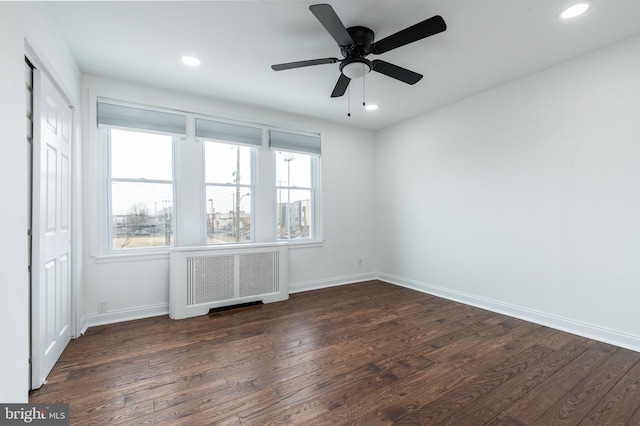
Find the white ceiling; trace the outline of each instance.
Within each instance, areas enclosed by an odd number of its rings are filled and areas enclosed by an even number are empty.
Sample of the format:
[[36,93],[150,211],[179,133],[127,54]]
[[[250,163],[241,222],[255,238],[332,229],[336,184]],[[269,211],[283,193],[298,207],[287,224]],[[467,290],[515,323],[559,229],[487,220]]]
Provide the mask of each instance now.
[[[379,129],[546,68],[640,33],[640,0],[591,0],[592,7],[586,14],[571,21],[561,21],[558,16],[562,9],[578,0],[343,0],[330,2],[346,27],[357,25],[367,26],[375,32],[377,40],[437,14],[445,19],[448,29],[444,32],[375,57],[423,74],[424,78],[413,87],[374,72],[366,75],[366,101],[380,106],[374,113],[362,109],[362,82],[356,79],[350,84],[351,117],[347,117],[348,97],[329,98],[339,75],[338,63],[277,72],[270,69],[271,64],[328,57],[341,57],[337,44],[308,9],[313,1],[237,1],[45,2],[45,7],[83,72],[106,77],[325,119],[362,128]],[[203,61],[199,68],[193,70],[179,62],[184,54],[195,55]]]

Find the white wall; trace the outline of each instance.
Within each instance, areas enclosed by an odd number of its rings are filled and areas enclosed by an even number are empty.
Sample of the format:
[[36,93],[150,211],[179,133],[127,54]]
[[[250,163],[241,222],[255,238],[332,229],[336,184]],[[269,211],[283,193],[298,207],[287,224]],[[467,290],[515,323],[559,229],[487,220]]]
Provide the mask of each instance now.
[[82,222],[81,203],[80,199],[82,183],[81,174],[81,161],[82,142],[80,138],[80,83],[81,73],[66,45],[62,42],[57,30],[48,16],[45,6],[40,2],[22,2],[25,45],[26,55],[34,65],[45,72],[58,88],[73,109],[72,181],[72,247],[71,274],[73,306],[72,315],[72,336],[78,336],[78,318],[83,315],[83,307],[80,302],[82,298]]
[[67,47],[62,41],[55,26],[48,17],[46,8],[41,2],[23,2],[24,26],[24,36],[37,55],[39,61],[46,69],[48,73],[74,107],[78,107],[80,100],[80,71]]
[[24,62],[24,43],[22,21],[22,9],[19,4],[1,2],[0,7],[0,91],[0,129],[2,129],[3,151],[0,157],[0,196],[2,200],[2,209],[3,237],[0,242],[0,320],[3,325],[0,329],[0,359],[2,363],[0,370],[0,402],[27,402],[29,374],[29,329],[28,306],[29,296],[27,266],[27,205],[28,201],[27,174],[27,161],[25,85]]
[[29,194],[28,179],[25,104],[25,74],[24,63],[26,39],[33,48],[32,53],[43,59],[42,63],[65,90],[70,99],[79,92],[79,73],[65,48],[57,42],[58,38],[47,19],[41,5],[21,2],[0,2],[0,94],[0,127],[3,133],[3,153],[0,157],[0,197],[3,201],[2,215],[3,237],[0,241],[0,319],[4,326],[0,328],[0,358],[2,365],[0,372],[0,402],[27,402],[29,385],[29,296],[27,231],[28,227],[27,203]]
[[[88,141],[84,159],[85,278],[86,282],[84,300],[87,326],[144,316],[166,313],[168,309],[169,261],[166,253],[160,255],[115,257],[103,256],[100,217],[104,217],[104,202],[100,144],[95,123],[93,100],[98,96],[242,121],[297,130],[322,132],[322,170],[324,243],[305,247],[292,247],[289,252],[289,269],[290,290],[294,291],[358,281],[374,277],[374,248],[372,244],[374,192],[374,172],[373,168],[375,149],[372,132],[352,129],[312,119],[177,93],[85,75],[83,79],[84,113],[84,140]],[[199,211],[200,185],[186,186],[179,187],[181,199],[191,199],[190,208]],[[183,220],[181,229],[187,237],[179,241],[179,245],[193,245],[194,228]],[[199,167],[199,159],[192,149],[180,151],[191,159],[194,168]],[[106,301],[109,311],[105,314],[98,314],[98,301]],[[363,258],[363,267],[357,266],[357,258]],[[190,161],[183,156],[180,161]]]
[[379,132],[377,144],[377,216],[379,269],[384,279],[640,350],[640,260],[640,78],[640,36],[481,94]]

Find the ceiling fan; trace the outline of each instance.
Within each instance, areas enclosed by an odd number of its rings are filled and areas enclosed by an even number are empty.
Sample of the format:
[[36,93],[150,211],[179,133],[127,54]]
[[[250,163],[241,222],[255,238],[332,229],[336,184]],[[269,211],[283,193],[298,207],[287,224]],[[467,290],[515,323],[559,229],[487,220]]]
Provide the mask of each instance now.
[[318,4],[308,7],[338,44],[344,59],[332,58],[325,58],[301,61],[272,65],[272,70],[279,71],[310,66],[340,62],[339,68],[341,73],[330,97],[339,97],[344,95],[352,79],[361,77],[371,71],[375,71],[403,82],[412,85],[418,82],[423,76],[417,73],[382,60],[375,60],[371,61],[365,58],[370,54],[378,55],[408,44],[439,33],[446,30],[446,23],[439,14],[389,36],[378,41],[374,42],[374,33],[371,29],[361,26],[345,27],[330,4]]

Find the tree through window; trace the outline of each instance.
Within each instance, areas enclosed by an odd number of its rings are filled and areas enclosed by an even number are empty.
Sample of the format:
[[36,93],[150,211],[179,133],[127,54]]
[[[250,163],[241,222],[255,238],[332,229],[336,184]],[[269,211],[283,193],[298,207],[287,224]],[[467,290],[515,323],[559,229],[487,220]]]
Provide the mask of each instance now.
[[173,140],[172,136],[116,129],[105,129],[109,155],[108,193],[110,222],[110,249],[115,250],[171,246],[175,244],[173,236],[174,220]]

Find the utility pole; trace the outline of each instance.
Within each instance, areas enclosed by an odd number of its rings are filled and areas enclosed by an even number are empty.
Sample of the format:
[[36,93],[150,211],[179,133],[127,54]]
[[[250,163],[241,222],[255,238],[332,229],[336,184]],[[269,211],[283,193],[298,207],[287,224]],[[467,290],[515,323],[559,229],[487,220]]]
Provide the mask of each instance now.
[[213,198],[212,200],[211,198],[207,200],[209,201],[211,206],[210,223],[210,231],[213,239],[215,232],[215,227],[214,223],[215,217],[215,212]]
[[236,186],[235,205],[235,211],[234,215],[235,219],[235,238],[238,243],[240,240],[240,148],[238,145],[236,148],[237,155],[237,159],[235,179]]
[[284,160],[287,164],[287,198],[286,217],[287,239],[291,239],[291,225],[290,221],[291,211],[291,193],[290,170],[290,162],[296,159],[296,156],[292,154],[289,154],[285,156]]

